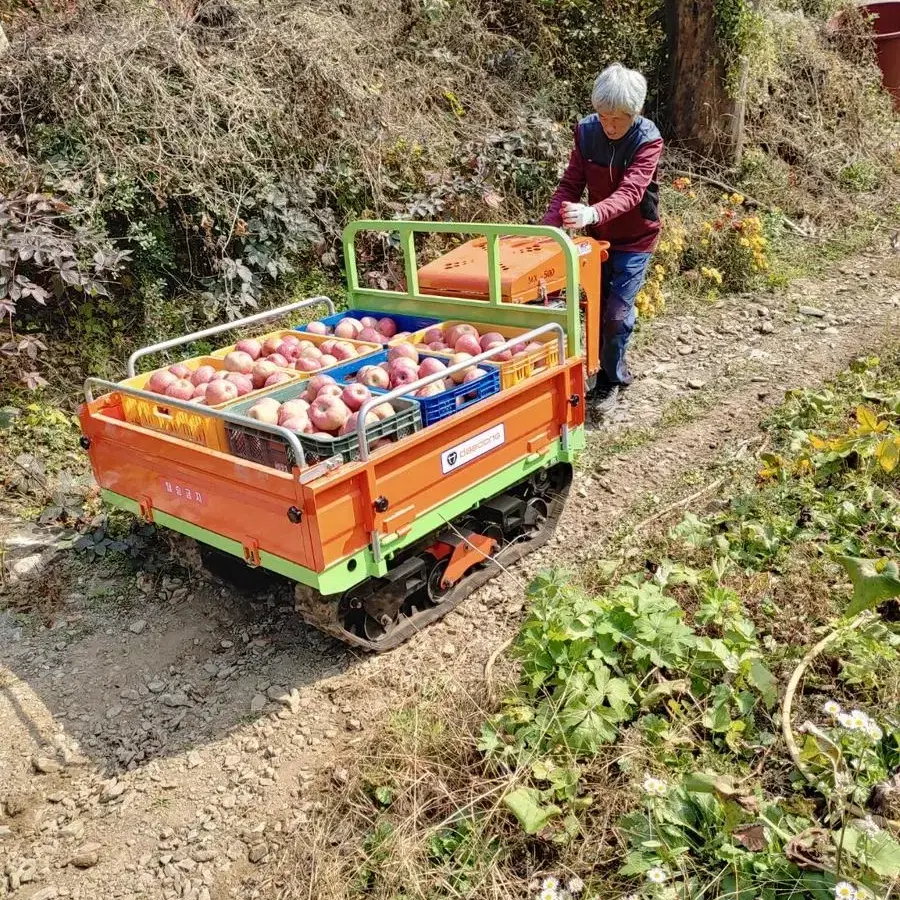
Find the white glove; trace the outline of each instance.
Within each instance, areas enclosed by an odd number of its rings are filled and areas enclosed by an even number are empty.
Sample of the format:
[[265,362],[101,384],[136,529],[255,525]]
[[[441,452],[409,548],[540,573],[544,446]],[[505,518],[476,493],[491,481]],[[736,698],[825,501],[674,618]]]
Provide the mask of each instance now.
[[562,217],[564,227],[570,229],[582,229],[590,225],[596,224],[599,218],[597,211],[593,206],[577,203],[572,203],[567,201],[562,204]]

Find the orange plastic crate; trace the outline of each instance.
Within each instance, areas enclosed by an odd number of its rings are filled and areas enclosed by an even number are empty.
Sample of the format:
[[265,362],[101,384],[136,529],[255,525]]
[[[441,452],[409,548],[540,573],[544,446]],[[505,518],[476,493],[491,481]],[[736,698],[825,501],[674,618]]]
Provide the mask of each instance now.
[[[228,444],[224,429],[224,424],[220,419],[199,413],[195,414],[167,405],[162,395],[157,402],[119,394],[125,421],[153,430],[163,432],[209,448],[228,452]],[[222,409],[251,397],[261,396],[277,387],[301,381],[307,377],[307,373],[298,373],[292,370],[280,369],[288,374],[291,380],[256,391],[226,403],[209,406],[203,405],[201,409]],[[223,359],[214,357],[199,357],[180,362],[192,371],[203,365],[210,365],[221,371],[224,367]],[[120,382],[124,386],[143,390],[156,369]]]
[[[530,352],[527,356],[518,359],[501,362],[494,360],[490,361],[500,368],[501,382],[501,389],[506,389],[518,384],[535,373],[559,364],[558,340],[556,334],[547,334],[537,337],[533,342],[544,344],[543,349]],[[528,333],[529,329],[497,325],[480,324],[476,326],[481,334],[491,331],[501,334],[504,338],[511,339]],[[426,331],[436,328],[445,331],[454,325],[469,324],[459,320],[452,320],[433,325],[412,334],[400,342],[422,343]],[[447,351],[434,351],[439,354]]]

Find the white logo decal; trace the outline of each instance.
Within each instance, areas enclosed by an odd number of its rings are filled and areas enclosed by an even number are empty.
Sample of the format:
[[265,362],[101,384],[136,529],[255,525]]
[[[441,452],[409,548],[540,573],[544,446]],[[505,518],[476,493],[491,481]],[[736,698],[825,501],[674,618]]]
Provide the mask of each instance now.
[[497,448],[505,443],[505,427],[501,424],[473,437],[442,453],[441,460],[442,473],[446,474]]

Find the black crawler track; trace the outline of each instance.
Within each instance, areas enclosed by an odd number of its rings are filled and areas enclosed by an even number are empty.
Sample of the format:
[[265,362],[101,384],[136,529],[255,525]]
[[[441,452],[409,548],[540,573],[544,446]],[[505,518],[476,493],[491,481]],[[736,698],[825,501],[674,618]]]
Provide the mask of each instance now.
[[[379,579],[372,579],[359,585],[346,595],[325,597],[313,589],[299,584],[294,585],[294,608],[307,623],[347,644],[367,651],[384,652],[393,649],[429,625],[456,609],[470,594],[523,557],[545,545],[555,531],[567,499],[572,479],[572,466],[561,464],[516,485],[481,506],[507,496],[519,499],[526,497],[541,500],[541,519],[537,526],[502,535],[501,547],[495,554],[439,596],[429,600],[421,598],[415,611],[399,613],[379,640],[370,640],[356,622],[347,628],[351,595],[371,599],[378,596]],[[205,579],[219,586],[235,588],[249,594],[282,578],[262,570],[249,568],[240,559],[217,551],[183,535],[170,532],[168,537],[173,558]],[[449,526],[448,532],[464,533],[467,528],[501,538],[499,526],[479,523],[477,509],[465,514]],[[392,569],[418,556],[428,560],[432,587],[440,578],[432,558],[425,549],[438,535],[418,543],[393,562]]]
[[[473,570],[441,596],[438,601],[408,615],[400,614],[381,639],[371,640],[359,633],[346,627],[346,597],[323,597],[315,591],[302,585],[295,587],[295,608],[308,623],[345,643],[368,651],[381,652],[391,650],[423,629],[455,609],[475,590],[526,555],[546,544],[554,532],[565,505],[572,479],[571,466],[561,465],[549,471],[551,479],[549,488],[539,496],[546,502],[546,513],[539,525],[527,534],[516,534],[487,561]],[[512,489],[510,493],[530,487],[535,482],[525,482]],[[473,515],[467,513],[459,520],[471,524]],[[424,554],[424,547],[420,544],[420,552]],[[411,558],[407,553],[402,561]]]

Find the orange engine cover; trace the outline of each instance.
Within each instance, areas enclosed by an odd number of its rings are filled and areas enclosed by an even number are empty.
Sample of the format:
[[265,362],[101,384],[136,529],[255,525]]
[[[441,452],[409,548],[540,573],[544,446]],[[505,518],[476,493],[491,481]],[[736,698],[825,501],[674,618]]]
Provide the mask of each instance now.
[[[564,290],[566,285],[566,274],[562,248],[550,238],[505,237],[500,239],[501,293],[502,301],[512,303],[533,303]],[[418,270],[419,289],[422,294],[485,299],[489,297],[488,278],[487,243],[484,238],[476,238],[461,245]],[[580,258],[580,274],[583,289],[590,292],[593,287],[592,281],[599,280],[600,262],[606,258],[608,245],[586,237],[578,237],[575,242]]]

